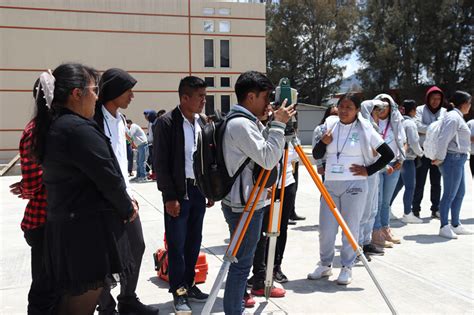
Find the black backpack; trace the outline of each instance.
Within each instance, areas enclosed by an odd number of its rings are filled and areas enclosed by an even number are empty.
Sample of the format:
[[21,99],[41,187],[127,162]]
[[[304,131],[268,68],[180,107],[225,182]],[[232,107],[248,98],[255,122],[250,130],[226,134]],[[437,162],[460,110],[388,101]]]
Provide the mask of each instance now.
[[227,124],[231,119],[239,117],[251,118],[244,113],[234,112],[222,120],[215,122],[211,122],[203,126],[197,142],[197,147],[193,157],[193,168],[198,188],[206,198],[216,201],[222,200],[230,191],[236,179],[251,160],[248,157],[233,176],[229,175],[225,164],[223,150],[223,141],[225,129]]

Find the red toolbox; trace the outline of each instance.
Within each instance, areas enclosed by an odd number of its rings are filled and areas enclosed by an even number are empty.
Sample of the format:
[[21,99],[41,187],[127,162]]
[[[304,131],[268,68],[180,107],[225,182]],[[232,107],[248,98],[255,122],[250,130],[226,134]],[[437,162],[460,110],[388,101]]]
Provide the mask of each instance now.
[[[154,260],[155,264],[155,269],[157,272],[158,277],[162,279],[167,282],[169,282],[168,269],[169,271],[168,264],[167,245],[166,240],[164,240],[165,248],[159,248],[153,255]],[[198,258],[195,269],[195,283],[203,283],[206,281],[208,270],[208,265],[206,255],[204,252],[200,252]]]

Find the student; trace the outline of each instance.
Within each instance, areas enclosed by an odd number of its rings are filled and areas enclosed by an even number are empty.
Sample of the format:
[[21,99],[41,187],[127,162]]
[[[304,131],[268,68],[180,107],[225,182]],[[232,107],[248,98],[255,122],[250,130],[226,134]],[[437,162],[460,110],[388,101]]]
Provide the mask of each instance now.
[[137,172],[136,177],[130,180],[136,182],[147,182],[146,169],[146,161],[148,154],[148,143],[146,134],[140,126],[134,123],[130,119],[126,120],[129,131],[128,135],[132,143],[132,147],[136,148],[137,152],[136,161],[137,168]]
[[103,288],[127,277],[133,264],[131,251],[124,226],[136,218],[137,210],[126,191],[126,187],[120,168],[108,139],[92,119],[98,92],[98,73],[94,69],[79,64],[67,63],[56,68],[52,74],[47,74],[36,98],[39,119],[32,143],[34,156],[43,166],[43,181],[46,187],[48,209],[45,236],[45,257],[46,265],[54,280],[55,287],[62,295],[57,314],[80,315],[93,313]]
[[151,169],[151,173],[152,174],[148,175],[148,179],[155,180],[156,180],[156,176],[153,164],[153,138],[154,136],[153,131],[154,127],[154,123],[158,116],[157,115],[156,111],[152,110],[147,110],[145,111],[144,112],[144,116],[147,121],[148,121],[147,130],[148,152],[149,152],[147,160],[146,170],[147,174]]
[[413,223],[414,224],[418,224],[423,222],[422,220],[413,214],[412,209],[416,179],[416,169],[415,160],[418,156],[420,159],[423,155],[423,151],[419,144],[419,137],[414,119],[416,112],[416,102],[413,100],[405,100],[403,104],[404,114],[403,126],[407,137],[407,142],[406,159],[402,166],[400,178],[394,191],[390,205],[392,204],[401,188],[405,185],[405,191],[403,196],[404,212],[401,221],[407,224]]
[[[236,112],[243,113],[247,117],[237,117],[228,122],[224,135],[223,143],[224,159],[230,176],[234,175],[247,158],[252,159],[237,178],[230,192],[222,201],[222,208],[231,236],[234,232],[245,206],[242,201],[246,202],[254,185],[253,178],[253,170],[256,164],[265,169],[270,169],[274,168],[282,156],[285,141],[284,134],[286,123],[295,113],[293,106],[283,106],[273,113],[274,119],[268,126],[268,134],[266,139],[261,132],[265,129],[257,117],[265,116],[270,102],[270,94],[274,87],[270,80],[264,74],[254,71],[249,71],[240,75],[235,85],[235,89],[238,104],[233,106],[228,116]],[[266,195],[262,194],[261,199],[257,203],[254,214],[251,220],[237,255],[237,262],[231,264],[227,277],[224,296],[224,312],[231,315],[243,313],[243,298],[247,280],[252,264],[254,254],[260,234],[264,211]]]
[[[453,97],[454,110],[447,113],[445,118],[443,119],[438,141],[438,148],[436,156],[432,163],[439,166],[443,179],[444,190],[440,203],[440,215],[441,227],[439,233],[440,236],[450,239],[456,239],[457,235],[470,234],[474,233],[462,225],[459,220],[462,203],[465,193],[465,176],[464,167],[469,151],[471,134],[469,128],[462,117],[469,112],[472,99],[471,95],[463,91],[456,91]],[[449,224],[448,217],[451,210],[451,224]]]
[[[432,165],[431,160],[423,156],[420,160],[421,162],[416,169],[416,183],[412,210],[414,215],[418,217],[420,216],[421,206],[421,202],[423,198],[427,174],[430,172],[430,183],[431,187],[430,191],[431,207],[431,218],[439,218],[439,205],[441,193],[441,175],[439,169],[434,165]],[[447,113],[446,109],[441,106],[444,101],[444,92],[439,88],[433,85],[426,93],[425,97],[426,101],[424,105],[418,106],[416,110],[415,122],[420,136],[420,146],[423,147],[426,132],[430,124],[443,117]]]
[[[19,147],[21,172],[22,178],[20,182],[15,183],[10,186],[12,193],[23,199],[28,200],[21,226],[26,241],[31,248],[31,272],[32,280],[28,296],[28,303],[27,312],[29,315],[38,314],[56,314],[55,309],[58,300],[58,296],[53,287],[53,281],[46,271],[44,260],[44,235],[46,219],[46,208],[47,204],[46,195],[46,190],[42,180],[43,170],[37,160],[33,157],[32,148],[32,141],[38,120],[41,121],[41,111],[37,111],[35,117],[27,125],[22,134]],[[35,83],[33,91],[33,96],[36,100],[41,87],[39,78]]]
[[[95,111],[94,119],[105,134],[109,138],[115,155],[119,164],[121,172],[127,188],[127,192],[135,206],[138,210],[138,204],[133,195],[131,187],[127,176],[128,168],[126,137],[128,131],[124,115],[119,111],[127,109],[133,98],[133,88],[137,82],[132,76],[122,69],[113,68],[105,71],[102,76],[99,83],[99,97]],[[121,284],[120,293],[117,298],[118,302],[118,310],[120,314],[138,313],[145,315],[158,314],[158,309],[142,304],[135,293],[137,285],[142,259],[145,249],[145,245],[140,217],[138,215],[134,221],[126,225],[126,230],[132,251],[135,264],[133,271],[125,284]],[[99,300],[98,310],[100,315],[106,315],[115,313],[116,302],[110,293],[110,288],[105,288]]]
[[173,296],[173,303],[176,312],[192,312],[188,301],[205,302],[209,295],[204,293],[194,284],[195,268],[201,245],[203,221],[206,209],[215,203],[211,200],[207,201],[197,187],[193,169],[193,154],[196,150],[197,139],[201,130],[199,115],[202,111],[206,102],[206,83],[200,78],[193,76],[189,76],[181,79],[178,90],[180,103],[174,110],[163,115],[156,121],[154,143],[154,156],[157,175],[157,186],[162,193],[165,210],[164,216],[166,240],[168,245],[169,277],[170,291]]
[[[382,169],[394,156],[393,152],[367,120],[358,115],[360,110],[360,101],[355,95],[345,95],[338,101],[338,116],[329,116],[324,125],[324,135],[313,150],[313,154],[316,159],[326,158],[325,179],[325,185],[353,235],[357,240],[361,218],[368,192],[367,177]],[[326,201],[322,199],[321,204],[319,221],[320,227],[320,264],[312,273],[308,274],[308,279],[314,280],[332,275],[332,267],[335,251],[335,242],[339,227],[338,223],[332,214]],[[346,285],[352,282],[352,267],[357,256],[344,233],[342,239],[341,259],[342,267],[337,280],[337,284]],[[381,155],[378,159],[374,161],[374,149]]]

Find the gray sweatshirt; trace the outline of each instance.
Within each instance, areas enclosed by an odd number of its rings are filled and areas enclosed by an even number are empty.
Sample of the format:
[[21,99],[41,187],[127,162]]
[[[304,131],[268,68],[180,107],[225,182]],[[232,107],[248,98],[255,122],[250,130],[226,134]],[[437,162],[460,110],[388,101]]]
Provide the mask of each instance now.
[[438,140],[438,147],[436,157],[437,160],[443,161],[445,158],[447,153],[457,153],[468,154],[470,150],[470,137],[471,135],[469,127],[463,118],[463,115],[457,108],[447,113],[445,118],[443,120]]
[[407,137],[407,141],[408,147],[406,151],[406,160],[414,160],[417,156],[421,157],[423,155],[423,151],[419,143],[419,137],[416,124],[414,118],[406,115],[402,117],[404,117],[403,125]]
[[427,105],[421,105],[416,108],[416,112],[415,121],[418,131],[420,138],[420,144],[422,147],[425,140],[425,137],[428,126],[439,118],[443,118],[446,113],[446,108],[440,108],[434,115],[430,110]]
[[[285,142],[284,131],[286,125],[280,122],[271,122],[265,138],[263,132],[265,128],[257,118],[252,113],[242,106],[238,105],[234,106],[229,114],[235,111],[243,112],[248,116],[253,118],[253,120],[243,117],[234,118],[228,122],[224,135],[223,146],[224,158],[229,175],[233,176],[248,157],[252,160],[237,178],[230,192],[222,201],[222,203],[232,208],[233,212],[243,212],[245,205],[241,205],[241,189],[246,202],[254,185],[252,173],[255,163],[266,169],[271,169],[275,167],[282,156]],[[256,210],[265,207],[266,189],[261,196],[257,203]]]

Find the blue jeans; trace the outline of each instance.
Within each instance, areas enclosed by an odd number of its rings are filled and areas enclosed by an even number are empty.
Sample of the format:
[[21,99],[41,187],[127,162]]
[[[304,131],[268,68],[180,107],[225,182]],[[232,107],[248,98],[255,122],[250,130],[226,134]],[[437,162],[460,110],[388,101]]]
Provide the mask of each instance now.
[[404,214],[408,215],[411,213],[411,209],[414,197],[416,178],[416,168],[414,160],[405,160],[402,167],[400,179],[399,179],[392,197],[390,204],[391,206],[402,187],[405,186],[405,189],[403,197],[404,209]]
[[389,227],[390,213],[390,202],[399,178],[400,174],[400,170],[396,170],[389,176],[385,169],[379,173],[380,178],[379,187],[379,194],[378,207],[377,214],[375,218],[374,229],[375,230],[381,229],[383,227]]
[[144,143],[144,144],[138,146],[137,149],[137,178],[144,178],[146,177],[145,166],[145,162],[147,158],[148,152],[148,144]]
[[183,286],[188,288],[193,285],[195,276],[195,266],[198,258],[201,245],[203,221],[206,209],[206,202],[205,198],[196,186],[187,184],[189,200],[179,200],[181,208],[179,216],[175,217],[171,217],[167,212],[164,213],[166,238],[168,246],[170,292],[175,293],[176,290]]
[[451,210],[451,224],[455,227],[459,225],[459,216],[463,199],[465,194],[465,188],[464,165],[467,159],[467,154],[463,154],[455,153],[457,154],[448,153],[444,161],[439,167],[443,178],[443,194],[440,203],[440,215],[441,227],[442,227],[448,224],[448,218],[450,208]]
[[[255,250],[260,237],[264,213],[263,208],[255,211],[248,227],[237,254],[237,262],[231,264],[227,277],[224,296],[224,311],[226,315],[239,315],[243,313],[244,309],[243,298],[246,287],[246,282],[252,266]],[[232,212],[231,208],[223,204],[222,203],[222,208],[226,222],[227,222],[231,237],[241,217],[241,213]]]

